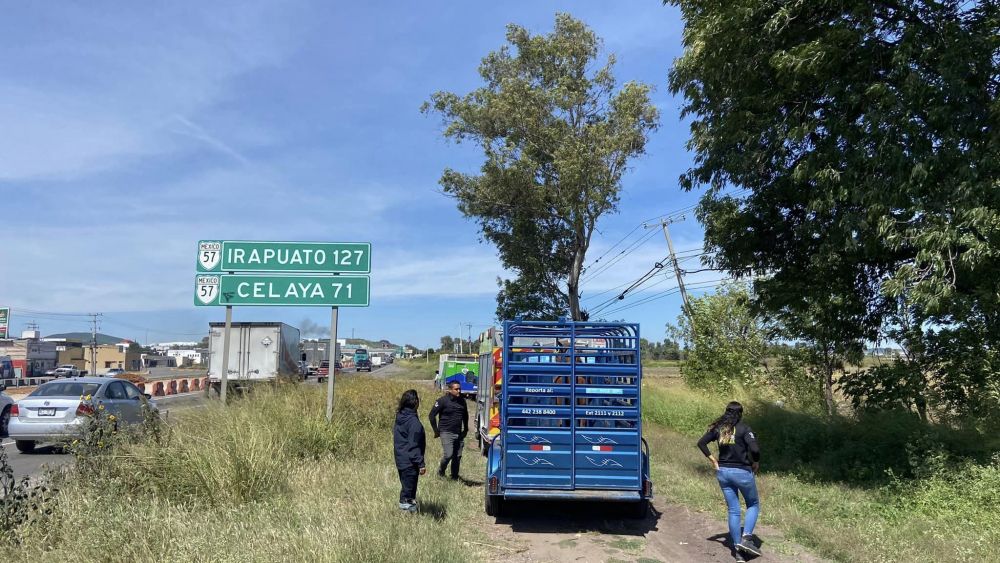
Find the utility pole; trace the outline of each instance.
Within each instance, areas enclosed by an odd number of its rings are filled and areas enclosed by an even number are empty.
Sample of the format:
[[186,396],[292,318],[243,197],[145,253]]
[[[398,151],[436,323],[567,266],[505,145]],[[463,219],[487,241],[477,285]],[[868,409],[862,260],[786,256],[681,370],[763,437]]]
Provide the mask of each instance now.
[[468,338],[469,354],[473,354],[475,353],[473,349],[472,340],[472,323],[467,322],[465,325],[468,331]]
[[[669,233],[668,226],[672,221],[664,218],[660,220],[660,225],[664,234],[667,244],[671,263],[677,279],[679,291],[681,295],[683,304],[682,308],[688,319],[693,325],[693,317],[691,313],[689,300],[683,280],[682,272],[679,266]],[[645,228],[652,228],[646,224]]]
[[90,313],[87,315],[91,317],[92,333],[92,337],[90,359],[90,370],[89,375],[96,375],[97,370],[96,361],[96,349],[97,345],[96,340],[98,324],[98,318],[104,315],[100,313]]
[[458,338],[459,350],[459,354],[463,354],[464,352],[463,339],[462,323],[461,322],[458,324],[459,328]]

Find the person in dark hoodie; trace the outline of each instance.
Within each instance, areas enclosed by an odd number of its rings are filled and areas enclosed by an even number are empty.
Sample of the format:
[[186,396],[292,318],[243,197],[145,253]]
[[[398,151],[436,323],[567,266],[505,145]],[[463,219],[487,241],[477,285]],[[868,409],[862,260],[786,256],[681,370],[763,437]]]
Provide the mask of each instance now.
[[395,461],[401,484],[401,488],[399,500],[399,508],[412,513],[417,511],[416,494],[419,476],[426,473],[424,458],[426,444],[424,428],[417,415],[417,409],[419,405],[419,398],[416,390],[411,389],[404,392],[401,397],[398,405],[393,433],[394,451]]
[[[716,476],[725,498],[728,509],[728,525],[733,547],[733,554],[737,562],[745,561],[743,554],[761,556],[761,550],[754,540],[753,531],[760,511],[759,497],[754,476],[759,470],[760,451],[756,436],[750,426],[742,422],[743,406],[738,402],[732,401],[727,406],[723,415],[712,423],[697,445],[716,470]],[[747,505],[744,525],[741,531],[741,515],[740,494]],[[718,442],[718,459],[712,455],[708,447],[710,442]]]

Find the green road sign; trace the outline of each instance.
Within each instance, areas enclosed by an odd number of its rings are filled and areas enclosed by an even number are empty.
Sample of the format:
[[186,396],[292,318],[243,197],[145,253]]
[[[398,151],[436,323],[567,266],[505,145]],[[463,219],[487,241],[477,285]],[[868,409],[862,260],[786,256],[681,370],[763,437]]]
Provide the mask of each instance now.
[[0,308],[0,338],[7,338],[8,336],[9,312],[9,308]]
[[365,307],[369,305],[370,293],[369,276],[272,275],[264,274],[198,274],[196,278],[194,303],[198,306],[350,306]]
[[292,273],[371,273],[371,243],[232,241],[203,241],[198,242],[197,272],[269,272]]

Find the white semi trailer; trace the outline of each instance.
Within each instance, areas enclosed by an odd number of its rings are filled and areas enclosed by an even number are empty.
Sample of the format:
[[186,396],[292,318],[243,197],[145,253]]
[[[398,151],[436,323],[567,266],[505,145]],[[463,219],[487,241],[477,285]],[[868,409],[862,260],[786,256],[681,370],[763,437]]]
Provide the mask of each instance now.
[[[299,343],[300,331],[296,328],[280,322],[235,322],[231,324],[228,361],[228,390],[239,391],[257,383],[274,381],[279,378],[300,379],[298,364],[300,358]],[[221,388],[224,336],[225,324],[221,322],[210,323],[209,352],[209,392],[217,394]]]

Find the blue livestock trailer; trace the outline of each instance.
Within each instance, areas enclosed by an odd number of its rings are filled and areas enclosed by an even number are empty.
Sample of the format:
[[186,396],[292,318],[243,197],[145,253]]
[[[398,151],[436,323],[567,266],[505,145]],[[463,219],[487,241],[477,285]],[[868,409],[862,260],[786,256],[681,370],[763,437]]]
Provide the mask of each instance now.
[[553,321],[505,321],[503,325],[502,372],[499,397],[500,431],[490,441],[485,489],[485,508],[488,515],[500,516],[506,500],[588,500],[633,503],[636,517],[645,517],[652,496],[648,446],[642,435],[641,412],[641,364],[638,324]]

